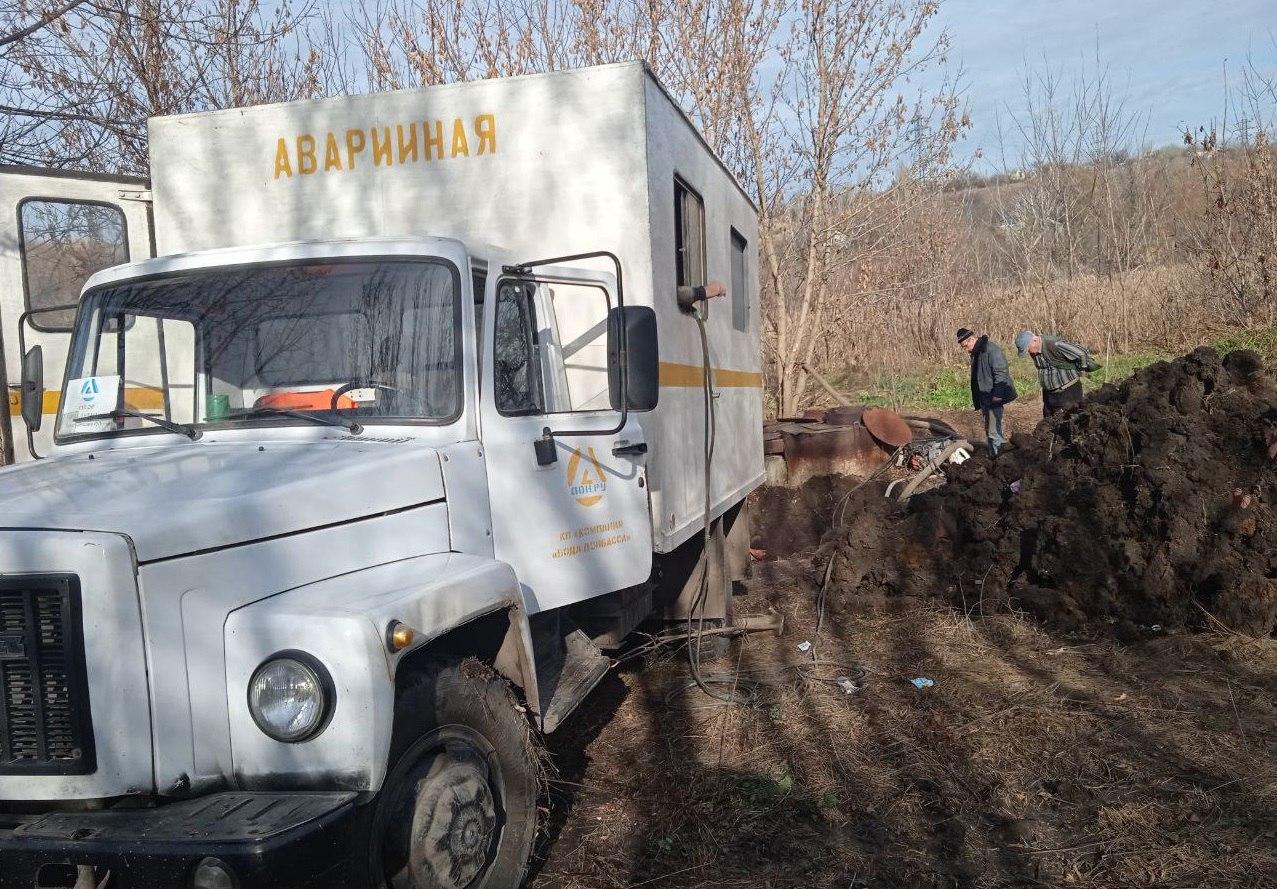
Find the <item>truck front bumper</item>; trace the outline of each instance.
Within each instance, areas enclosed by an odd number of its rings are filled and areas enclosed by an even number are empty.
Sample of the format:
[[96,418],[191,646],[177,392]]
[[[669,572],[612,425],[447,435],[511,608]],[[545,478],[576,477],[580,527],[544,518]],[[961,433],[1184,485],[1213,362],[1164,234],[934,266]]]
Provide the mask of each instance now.
[[233,875],[237,889],[344,886],[352,856],[352,835],[356,814],[354,793],[253,793],[227,792],[146,809],[117,809],[88,812],[60,812],[29,816],[0,816],[0,889],[32,889],[37,886],[69,886],[91,866],[98,885],[108,872],[110,889],[190,888],[196,869],[208,858],[216,859]]

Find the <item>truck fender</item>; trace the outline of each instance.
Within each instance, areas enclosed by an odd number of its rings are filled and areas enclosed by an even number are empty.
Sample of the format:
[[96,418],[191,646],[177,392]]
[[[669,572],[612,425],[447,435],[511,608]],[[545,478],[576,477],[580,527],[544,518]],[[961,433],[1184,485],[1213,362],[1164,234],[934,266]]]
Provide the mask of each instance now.
[[463,659],[473,657],[489,665],[518,690],[532,713],[540,714],[540,706],[533,643],[528,618],[521,602],[494,602],[489,610],[471,613],[459,625],[426,635],[418,634],[411,645],[403,650],[393,661],[392,670],[397,687],[423,668],[426,662],[440,658]]
[[[493,667],[520,689],[534,713],[538,705],[530,634],[517,579],[509,565],[490,559],[455,553],[440,553],[381,565],[300,587],[248,605],[229,614],[225,627],[228,708],[235,785],[248,789],[336,789],[376,791],[386,775],[393,725],[397,675],[432,654],[489,656]],[[246,703],[251,676],[264,661],[283,652],[302,652],[319,661],[329,676],[334,697],[327,723],[318,735],[298,743],[277,742],[256,726]],[[391,650],[387,632],[397,621],[414,630],[413,644],[398,653]]]

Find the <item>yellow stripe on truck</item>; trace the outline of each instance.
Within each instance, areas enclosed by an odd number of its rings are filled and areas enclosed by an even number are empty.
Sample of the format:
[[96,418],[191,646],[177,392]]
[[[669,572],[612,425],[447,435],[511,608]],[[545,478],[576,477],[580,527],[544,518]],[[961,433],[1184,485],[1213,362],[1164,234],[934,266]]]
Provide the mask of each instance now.
[[[659,386],[674,388],[700,388],[703,384],[703,368],[698,365],[667,362],[659,362]],[[713,368],[713,384],[719,388],[763,388],[762,373],[721,368]],[[125,399],[128,405],[139,410],[161,410],[164,406],[163,390],[146,387],[130,387],[125,389]],[[57,414],[60,404],[60,391],[46,390],[43,395],[42,413],[47,414]],[[17,415],[21,408],[20,390],[12,387],[8,394],[10,415]]]
[[[130,387],[125,389],[125,401],[131,407],[141,410],[162,410],[164,406],[164,395],[162,390],[148,387]],[[42,414],[57,414],[60,404],[60,392],[55,390],[46,390],[43,394]],[[16,416],[21,408],[21,397],[19,389],[11,387],[8,396],[10,414]]]
[[[682,388],[703,386],[703,369],[701,365],[659,362],[659,385],[663,387]],[[763,388],[762,373],[722,368],[712,368],[713,382],[717,388]]]

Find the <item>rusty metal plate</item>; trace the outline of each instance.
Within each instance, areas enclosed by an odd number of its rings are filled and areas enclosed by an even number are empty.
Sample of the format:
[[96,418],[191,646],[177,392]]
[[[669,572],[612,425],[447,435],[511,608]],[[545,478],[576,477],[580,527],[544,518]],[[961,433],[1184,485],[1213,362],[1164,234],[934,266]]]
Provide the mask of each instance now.
[[910,442],[913,437],[911,428],[901,416],[892,411],[881,408],[871,408],[864,411],[862,421],[873,437],[879,442],[892,448],[898,448]]

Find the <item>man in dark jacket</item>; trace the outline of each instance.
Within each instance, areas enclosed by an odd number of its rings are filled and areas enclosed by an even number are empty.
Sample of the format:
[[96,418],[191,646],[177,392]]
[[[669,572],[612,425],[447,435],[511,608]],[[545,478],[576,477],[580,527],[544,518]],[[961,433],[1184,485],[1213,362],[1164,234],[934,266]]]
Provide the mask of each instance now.
[[995,457],[1005,441],[1002,430],[1003,408],[1017,397],[1007,360],[1001,348],[986,336],[978,336],[972,331],[964,327],[957,331],[958,343],[970,354],[971,364],[970,381],[973,407],[982,412],[989,453]]

